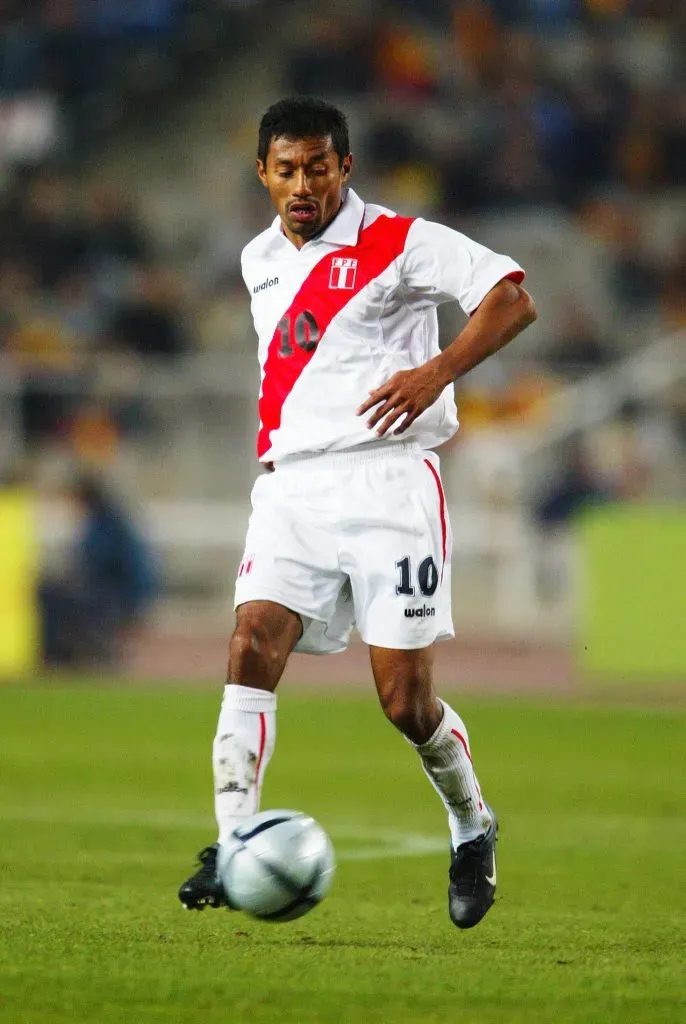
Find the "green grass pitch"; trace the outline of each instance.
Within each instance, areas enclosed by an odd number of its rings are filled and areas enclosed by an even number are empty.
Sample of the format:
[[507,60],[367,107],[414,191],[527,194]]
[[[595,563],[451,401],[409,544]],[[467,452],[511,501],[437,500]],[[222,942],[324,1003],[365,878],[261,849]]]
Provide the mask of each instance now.
[[481,783],[500,814],[499,901],[479,928],[462,934],[452,927],[446,914],[447,835],[443,813],[411,750],[384,720],[369,695],[282,693],[276,752],[267,777],[263,805],[300,807],[318,818],[333,836],[340,863],[331,896],[308,917],[289,924],[261,924],[225,911],[183,912],[175,895],[198,849],[213,839],[209,756],[220,694],[206,690],[37,685],[0,688],[0,1020],[5,1024],[156,1022],[168,1024],[333,1024],[337,1022],[451,1024],[570,1022],[649,1024],[685,1021],[683,752],[686,747],[685,715],[677,708],[615,708],[512,699],[453,701],[468,722]]

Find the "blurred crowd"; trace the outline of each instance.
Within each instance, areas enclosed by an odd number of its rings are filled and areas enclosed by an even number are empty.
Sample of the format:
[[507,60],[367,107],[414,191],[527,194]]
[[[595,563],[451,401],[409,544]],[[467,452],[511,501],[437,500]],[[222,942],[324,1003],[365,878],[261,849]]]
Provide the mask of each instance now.
[[44,170],[19,180],[6,192],[0,214],[0,358],[5,373],[13,376],[19,403],[22,432],[29,447],[60,435],[87,451],[90,439],[106,446],[111,433],[145,425],[144,411],[131,397],[117,397],[116,387],[105,403],[101,400],[113,378],[132,377],[145,361],[170,361],[182,355],[191,345],[192,332],[179,273],[160,262],[153,243],[132,206],[115,186],[101,181],[82,181]]
[[161,110],[169,109],[222,59],[228,59],[242,44],[245,28],[242,12],[260,7],[262,0],[49,0],[0,0],[0,414],[3,394],[18,402],[23,455],[41,450],[47,441],[56,441],[81,458],[106,461],[116,453],[121,437],[149,431],[154,422],[145,399],[135,394],[148,365],[168,365],[193,349],[197,334],[183,266],[168,258],[146,225],[131,193],[93,170],[105,145],[120,132],[148,130]]
[[[296,0],[287,7],[293,31],[278,41],[279,61],[274,67],[274,93],[313,93],[341,103],[350,113],[363,190],[403,211],[431,216],[469,231],[478,217],[502,215],[525,225],[530,214],[551,210],[571,220],[580,237],[597,240],[605,253],[602,287],[610,316],[602,324],[575,288],[541,328],[546,340],[522,374],[469,378],[461,397],[465,426],[535,422],[551,389],[607,367],[624,353],[625,324],[640,324],[641,338],[686,326],[686,6],[666,0],[393,0],[371,4],[358,0],[323,5]],[[247,302],[235,273],[240,231],[226,241],[227,265],[212,266],[207,251],[186,262],[161,251],[133,197],[92,171],[92,154],[128,108],[147,108],[157,117],[177,101],[173,83],[194,81],[192,58],[212,43],[227,61],[241,34],[228,43],[219,28],[240,8],[261,8],[260,0],[0,0],[0,366],[19,401],[22,435],[29,449],[49,438],[66,438],[79,455],[115,451],[120,438],[151,429],[151,414],[136,389],[146,367],[171,367],[200,350],[219,351],[247,335]],[[686,400],[678,394],[670,405],[671,425],[681,441],[686,433]],[[255,231],[268,222],[269,212],[261,194]],[[650,212],[657,201],[662,212],[658,229]],[[139,96],[156,97],[153,104],[130,103]]]
[[240,42],[240,33],[230,16],[237,8],[250,6],[255,0],[163,0],[0,0],[0,167],[12,161],[29,162],[56,154],[70,160],[87,158],[133,105],[144,112],[148,106],[178,96],[178,86],[200,68],[207,70],[209,57]]
[[[600,236],[614,251],[608,286],[620,313],[660,307],[667,324],[686,324],[686,227],[667,253],[654,243],[640,214],[641,203],[686,183],[686,6],[667,0],[400,0],[370,6],[350,1],[336,15],[310,4],[309,33],[293,47],[286,75],[286,91],[358,99],[364,112],[363,148],[386,192],[396,203],[453,223],[482,212],[559,208],[575,215],[584,230]],[[575,356],[560,338],[561,362],[596,365],[603,355],[585,323],[570,324]]]
[[496,205],[507,206],[555,201],[575,206],[600,186],[618,182],[634,188],[683,183],[686,166],[686,113],[683,88],[686,15],[683,5],[667,0],[425,0],[397,0],[376,6],[362,19],[356,5],[345,4],[338,19],[314,7],[310,41],[293,52],[288,83],[295,92],[399,99],[409,105],[442,107],[448,132],[433,137],[425,116],[418,123],[380,120],[371,130],[371,149],[383,170],[427,164],[434,168],[436,180],[426,182],[427,189],[435,189],[438,208],[449,214]]

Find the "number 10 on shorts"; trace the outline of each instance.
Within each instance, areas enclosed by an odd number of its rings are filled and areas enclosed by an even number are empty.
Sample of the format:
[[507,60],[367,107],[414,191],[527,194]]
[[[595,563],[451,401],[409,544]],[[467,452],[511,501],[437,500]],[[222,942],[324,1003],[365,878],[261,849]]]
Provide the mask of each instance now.
[[[435,562],[431,556],[427,556],[420,563],[417,569],[417,584],[422,595],[426,597],[433,597],[439,582],[439,574]],[[415,596],[415,588],[412,584],[412,569],[410,556],[407,556],[395,562],[395,567],[399,570],[400,580],[395,588],[396,596]]]

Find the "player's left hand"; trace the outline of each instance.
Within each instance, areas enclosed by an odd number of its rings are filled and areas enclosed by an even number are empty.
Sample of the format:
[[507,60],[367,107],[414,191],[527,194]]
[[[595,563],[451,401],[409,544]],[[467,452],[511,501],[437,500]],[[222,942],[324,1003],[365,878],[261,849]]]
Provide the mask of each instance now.
[[400,418],[404,417],[402,423],[393,430],[394,435],[401,434],[427,409],[436,401],[449,382],[433,360],[420,367],[397,372],[384,384],[371,392],[368,398],[357,411],[357,415],[362,415],[377,406],[367,423],[370,430],[380,424],[376,431],[379,437],[385,435]]

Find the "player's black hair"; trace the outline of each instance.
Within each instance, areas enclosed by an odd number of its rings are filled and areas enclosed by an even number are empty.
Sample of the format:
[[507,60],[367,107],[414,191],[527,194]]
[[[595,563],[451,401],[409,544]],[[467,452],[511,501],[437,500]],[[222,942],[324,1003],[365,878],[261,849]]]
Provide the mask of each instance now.
[[333,147],[339,158],[339,166],[350,150],[348,124],[345,116],[341,110],[321,100],[308,97],[295,97],[279,101],[271,106],[262,117],[259,128],[257,156],[265,165],[271,139],[283,137],[299,139],[331,136]]

